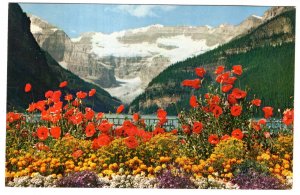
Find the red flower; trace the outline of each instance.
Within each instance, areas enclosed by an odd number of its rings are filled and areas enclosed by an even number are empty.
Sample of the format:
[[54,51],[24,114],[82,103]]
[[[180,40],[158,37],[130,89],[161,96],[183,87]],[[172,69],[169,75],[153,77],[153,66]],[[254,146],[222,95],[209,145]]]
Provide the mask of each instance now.
[[270,136],[270,132],[264,132],[265,139],[266,138],[270,138],[271,134]]
[[89,97],[95,96],[93,95],[96,93],[96,89],[92,89],[89,91],[89,95],[88,93]]
[[218,118],[223,112],[221,107],[217,105],[213,107],[215,108],[212,110],[212,111],[214,115],[214,117]]
[[86,107],[85,110],[86,114],[85,112],[85,118],[88,120],[92,120],[94,116],[95,113],[94,112],[91,108]]
[[237,139],[241,139],[240,140],[242,139],[244,135],[242,131],[240,129],[236,129],[232,131],[231,136]]
[[59,87],[62,88],[66,87],[68,83],[67,81],[64,81],[60,83]]
[[111,139],[108,135],[104,134],[101,134],[99,137],[94,139],[93,142],[92,147],[93,149],[97,149],[101,147],[102,146],[106,146],[110,144],[111,140]]
[[133,117],[133,121],[137,122],[138,121],[140,117],[138,113],[134,113],[132,117]]
[[193,80],[185,80],[182,82],[182,86],[184,86],[191,87],[195,89],[199,89],[200,87],[201,82],[200,79],[195,79]]
[[94,123],[90,122],[90,124],[89,122],[85,129],[86,137],[92,137],[95,133],[96,132]]
[[230,73],[229,71],[226,72],[217,76],[216,78],[216,82],[220,83],[224,83],[229,79]]
[[225,67],[224,65],[221,65],[217,67],[215,71],[215,75],[216,73],[217,75],[222,73],[224,71]]
[[87,94],[88,93],[80,91],[76,93],[77,98],[82,99],[86,98]]
[[50,132],[51,136],[56,139],[58,139],[60,137],[61,133],[61,128],[56,126],[55,127],[51,127]]
[[107,120],[102,120],[100,124],[97,128],[103,133],[108,133],[111,128],[112,128],[113,124],[108,122]]
[[124,108],[124,105],[123,104],[121,105],[117,108],[116,113],[118,114],[122,112],[123,112]]
[[165,133],[165,132],[164,128],[162,128],[158,126],[154,129],[153,133],[154,135],[161,134]]
[[222,136],[221,140],[226,140],[230,138],[231,137],[227,134],[223,135],[225,136]]
[[285,110],[283,114],[284,114],[283,119],[282,118],[283,123],[287,125],[287,126],[293,124],[294,118],[294,112],[293,108],[292,110],[290,109],[286,109],[288,110]]
[[28,83],[25,85],[25,89],[24,89],[26,93],[29,92],[30,92],[32,87],[30,83]]
[[200,106],[199,105],[197,101],[197,97],[193,95],[192,95],[190,99],[190,106],[193,108]]
[[242,98],[246,97],[247,93],[244,91],[237,88],[234,88],[231,94],[233,95],[235,99],[242,99]]
[[182,129],[184,133],[189,134],[190,132],[190,126],[188,125],[182,125]]
[[97,120],[102,119],[104,115],[104,113],[103,112],[99,112],[96,117]]
[[177,135],[178,131],[177,129],[173,129],[172,131],[171,129],[171,133],[175,135]]
[[240,65],[236,65],[232,67],[232,72],[237,75],[241,75],[243,71],[242,70],[242,66]]
[[60,90],[56,90],[58,91],[54,91],[52,97],[52,101],[55,102],[59,102],[60,100],[61,94],[62,94]]
[[258,124],[262,125],[266,125],[266,119],[260,119],[258,122]]
[[219,143],[219,140],[218,135],[214,134],[211,134],[208,139],[208,142],[211,144],[215,145]]
[[231,84],[232,84],[232,86],[237,78],[235,77],[230,77],[225,81],[224,82],[224,83]]
[[273,108],[271,107],[265,107],[262,109],[264,113],[264,117],[267,119],[271,117],[273,114]]
[[42,140],[46,140],[48,137],[48,132],[49,134],[48,129],[48,128],[44,126],[42,126],[37,129],[37,134],[38,138]]
[[65,100],[67,101],[71,101],[73,98],[74,97],[70,94],[69,94],[65,96]]
[[162,119],[167,117],[167,112],[163,109],[161,108],[157,110],[157,117],[158,119]]
[[125,143],[128,148],[132,149],[136,148],[139,144],[135,137],[133,136],[129,136],[129,137],[125,139]]
[[203,124],[200,122],[196,122],[198,121],[194,122],[193,127],[193,133],[197,134],[201,133],[203,128]]
[[76,151],[72,153],[73,158],[77,159],[78,158],[83,155],[83,151],[81,150],[76,150]]
[[259,107],[261,104],[261,100],[259,99],[253,99],[251,102],[252,104]]
[[54,91],[50,90],[46,92],[45,93],[45,98],[51,98],[53,94],[53,92]]
[[206,72],[204,68],[202,67],[198,68],[195,68],[196,75],[202,78],[203,78]]
[[231,115],[235,116],[235,117],[240,115],[242,112],[242,107],[239,105],[235,105],[231,107]]
[[226,93],[232,89],[233,87],[233,85],[229,84],[225,85],[223,85],[222,88],[222,92]]

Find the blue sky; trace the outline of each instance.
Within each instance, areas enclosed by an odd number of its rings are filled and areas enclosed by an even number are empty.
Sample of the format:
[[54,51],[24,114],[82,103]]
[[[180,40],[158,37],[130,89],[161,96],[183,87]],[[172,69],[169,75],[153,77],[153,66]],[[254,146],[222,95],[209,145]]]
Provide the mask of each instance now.
[[199,26],[204,25],[217,26],[223,23],[231,24],[235,25],[238,24],[251,15],[255,15],[262,16],[265,11],[271,7],[245,6],[184,6],[162,5],[128,5],[96,4],[38,4],[22,3],[21,6],[24,12],[30,13],[35,15],[62,29],[71,37],[78,37],[81,33],[93,31],[107,33],[146,26],[153,24],[161,24],[167,26]]

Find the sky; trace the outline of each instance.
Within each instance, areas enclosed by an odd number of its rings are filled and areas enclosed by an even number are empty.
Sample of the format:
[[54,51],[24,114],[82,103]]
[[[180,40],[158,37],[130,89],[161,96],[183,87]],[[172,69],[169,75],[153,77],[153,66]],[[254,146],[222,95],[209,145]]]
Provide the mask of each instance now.
[[214,27],[225,23],[234,25],[238,24],[251,15],[255,15],[262,16],[265,11],[271,7],[253,6],[215,6],[167,5],[132,5],[110,4],[45,4],[20,3],[21,6],[24,12],[30,13],[43,19],[65,31],[71,38],[77,37],[84,32],[95,32],[110,33],[123,30],[137,28],[155,24],[161,24],[165,26],[199,26],[208,25]]

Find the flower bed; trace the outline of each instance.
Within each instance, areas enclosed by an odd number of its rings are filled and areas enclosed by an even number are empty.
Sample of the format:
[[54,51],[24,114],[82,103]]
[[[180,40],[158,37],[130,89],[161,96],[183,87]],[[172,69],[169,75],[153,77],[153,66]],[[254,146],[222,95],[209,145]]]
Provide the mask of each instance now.
[[[292,187],[293,148],[293,109],[288,109],[283,112],[282,122],[286,124],[286,129],[276,133],[267,128],[266,123],[273,115],[273,108],[269,106],[261,107],[262,101],[257,98],[247,98],[247,91],[234,87],[238,76],[242,74],[242,66],[236,64],[231,71],[225,72],[225,66],[220,66],[215,70],[216,82],[209,85],[208,92],[198,97],[192,95],[189,101],[191,109],[179,113],[180,128],[167,132],[163,126],[167,121],[167,112],[161,108],[157,110],[157,117],[159,121],[154,129],[147,127],[143,119],[138,113],[134,113],[131,119],[125,120],[122,126],[116,126],[107,120],[104,113],[95,113],[92,108],[87,107],[83,104],[86,98],[92,98],[97,91],[93,89],[88,92],[78,91],[75,98],[70,94],[65,94],[62,101],[63,89],[68,84],[66,80],[59,85],[61,89],[54,91],[49,90],[45,94],[45,99],[29,104],[26,115],[12,111],[7,114],[6,168],[6,186],[59,187],[92,187],[135,188],[201,188],[248,189],[288,189]],[[205,80],[206,71],[202,68],[196,68],[195,72],[198,78],[191,80],[184,80],[181,85],[192,88],[192,94],[195,90],[199,89]],[[258,120],[254,119],[258,110],[263,110],[264,118]],[[125,108],[123,104],[116,109],[116,114],[121,114]],[[31,84],[26,84],[24,92],[29,93],[32,89]],[[41,119],[37,121],[33,119],[37,113],[41,114]]]

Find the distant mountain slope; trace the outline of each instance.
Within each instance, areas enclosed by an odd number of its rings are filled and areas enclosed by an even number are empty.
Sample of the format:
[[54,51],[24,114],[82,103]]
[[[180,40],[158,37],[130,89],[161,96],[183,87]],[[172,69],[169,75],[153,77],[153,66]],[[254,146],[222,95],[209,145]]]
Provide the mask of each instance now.
[[[269,20],[243,36],[229,42],[215,49],[198,56],[176,63],[169,67],[151,81],[143,94],[139,96],[131,103],[130,110],[135,111],[139,110],[143,113],[153,113],[159,107],[165,107],[169,112],[175,115],[177,111],[188,107],[188,100],[190,96],[191,90],[181,87],[181,82],[185,79],[197,78],[194,72],[194,67],[204,66],[208,71],[212,73],[217,65],[225,64],[230,69],[232,65],[243,64],[244,72],[240,80],[240,84],[243,88],[249,86],[251,89],[250,96],[255,95],[263,100],[263,105],[270,105],[276,108],[284,108],[291,107],[293,103],[290,98],[294,93],[294,68],[295,64],[294,60],[295,54],[295,11],[293,8],[291,11],[287,11]],[[210,80],[214,79],[214,75],[208,74],[206,79],[208,84]],[[198,95],[205,93],[204,89],[194,91]]]
[[[94,87],[97,91],[95,97],[87,103],[92,107],[94,101],[94,106],[95,110],[109,112],[107,111],[112,111],[120,104],[119,100],[111,97],[107,92],[100,88],[84,81],[69,71],[64,69],[46,52],[40,48],[30,31],[30,21],[26,14],[22,10],[18,4],[10,3],[9,5],[8,28],[8,62],[7,85],[7,110],[18,109],[16,110],[23,111],[27,108],[29,103],[34,99],[36,101],[43,98],[46,91],[50,89],[58,89],[58,84],[66,79],[69,83],[67,87],[63,89],[63,92],[68,92],[73,94],[79,90],[87,91]],[[26,83],[32,83],[32,93],[25,94],[24,87]]]

